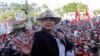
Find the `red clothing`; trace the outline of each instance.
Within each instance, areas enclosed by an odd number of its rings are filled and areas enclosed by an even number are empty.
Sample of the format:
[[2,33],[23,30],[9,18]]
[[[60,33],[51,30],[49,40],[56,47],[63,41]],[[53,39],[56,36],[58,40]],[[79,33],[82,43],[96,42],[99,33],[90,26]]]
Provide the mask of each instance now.
[[80,46],[80,39],[75,40],[77,41],[77,45]]
[[2,36],[2,42],[4,43],[6,40],[6,36]]
[[74,56],[83,56],[83,52],[80,52],[76,53],[76,55]]
[[84,55],[85,56],[90,56],[88,52],[84,52],[83,56]]

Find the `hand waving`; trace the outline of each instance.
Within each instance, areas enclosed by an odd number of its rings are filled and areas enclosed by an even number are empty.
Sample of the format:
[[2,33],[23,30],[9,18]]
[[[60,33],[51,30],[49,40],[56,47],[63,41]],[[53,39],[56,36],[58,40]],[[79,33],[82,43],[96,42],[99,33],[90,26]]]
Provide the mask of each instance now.
[[32,45],[32,39],[28,39],[31,41],[27,42],[23,41],[20,39],[14,39],[12,40],[13,46],[14,44],[17,48],[18,46],[18,49],[16,49],[24,54],[29,55],[31,51]]

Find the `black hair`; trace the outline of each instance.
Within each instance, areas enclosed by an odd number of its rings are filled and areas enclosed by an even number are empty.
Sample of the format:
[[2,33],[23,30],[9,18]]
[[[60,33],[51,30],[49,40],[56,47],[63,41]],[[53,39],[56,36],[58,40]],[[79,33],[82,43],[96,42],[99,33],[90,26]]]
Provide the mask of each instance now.
[[97,53],[99,50],[99,48],[95,46],[95,47],[92,48],[92,53]]

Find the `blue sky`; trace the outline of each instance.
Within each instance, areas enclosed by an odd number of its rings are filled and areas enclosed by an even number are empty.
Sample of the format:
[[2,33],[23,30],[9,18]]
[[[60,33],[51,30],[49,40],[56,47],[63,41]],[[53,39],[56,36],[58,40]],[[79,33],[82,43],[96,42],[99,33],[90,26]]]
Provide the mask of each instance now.
[[[62,7],[62,6],[71,2],[80,2],[84,4],[87,4],[89,9],[90,10],[99,9],[100,8],[99,4],[100,6],[100,0],[29,0],[27,1],[31,4],[32,3],[36,3],[40,5],[45,4],[47,4],[48,5],[50,9],[59,8],[57,7]],[[22,1],[25,2],[25,0],[0,0],[1,3],[2,1],[5,2],[9,3],[13,2],[22,3]]]

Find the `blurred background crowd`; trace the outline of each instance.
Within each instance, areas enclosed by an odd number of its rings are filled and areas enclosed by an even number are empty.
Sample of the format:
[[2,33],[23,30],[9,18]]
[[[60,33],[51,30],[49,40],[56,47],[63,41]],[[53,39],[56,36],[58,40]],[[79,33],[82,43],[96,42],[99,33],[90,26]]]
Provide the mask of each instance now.
[[[73,52],[68,51],[67,53],[68,55],[66,56],[72,56],[70,55],[79,56],[100,56],[100,8],[98,9],[94,8],[99,6],[97,5],[99,1],[99,0],[92,1],[94,0],[88,1],[78,0],[70,0],[70,2],[66,0],[65,4],[58,1],[63,1],[61,0],[57,1],[58,6],[56,6],[54,5],[57,3],[55,2],[53,3],[54,0],[53,1],[51,0],[47,3],[48,2],[43,3],[41,7],[41,3],[43,2],[36,0],[36,1],[40,2],[39,5],[32,0],[32,1],[34,3],[27,3],[31,1],[31,0],[27,1],[28,0],[22,0],[19,2],[18,2],[15,0],[0,0],[0,56],[23,56],[24,54],[19,51],[18,50],[19,47],[17,47],[11,42],[15,39],[19,39],[23,41],[24,42],[31,44],[34,40],[34,33],[41,30],[41,23],[35,19],[38,17],[40,13],[46,9],[50,9],[56,13],[58,16],[62,17],[61,21],[60,23],[56,25],[56,29],[61,29],[69,40],[74,44],[74,48],[71,51]],[[94,3],[95,1],[95,4],[92,4],[91,7],[95,7],[91,9],[90,7],[90,3]],[[64,4],[60,7],[59,3],[60,3]],[[54,6],[57,8],[53,9],[50,8],[55,7]],[[12,2],[12,1],[16,1],[17,2]],[[48,0],[44,0],[42,1],[46,1]],[[51,4],[48,3],[51,2]],[[89,2],[89,5],[88,3]]]

